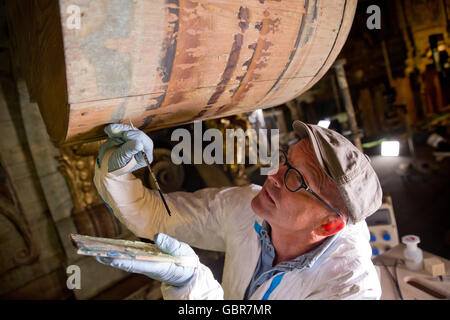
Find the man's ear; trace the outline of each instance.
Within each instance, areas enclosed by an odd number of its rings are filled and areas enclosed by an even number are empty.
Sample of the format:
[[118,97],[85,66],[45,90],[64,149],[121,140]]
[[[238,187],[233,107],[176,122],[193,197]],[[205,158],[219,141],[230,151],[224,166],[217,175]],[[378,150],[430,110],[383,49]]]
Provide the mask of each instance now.
[[332,235],[338,232],[343,229],[346,223],[345,224],[345,219],[336,215],[335,215],[324,218],[320,225],[320,226],[317,227],[315,231],[318,235],[327,237]]

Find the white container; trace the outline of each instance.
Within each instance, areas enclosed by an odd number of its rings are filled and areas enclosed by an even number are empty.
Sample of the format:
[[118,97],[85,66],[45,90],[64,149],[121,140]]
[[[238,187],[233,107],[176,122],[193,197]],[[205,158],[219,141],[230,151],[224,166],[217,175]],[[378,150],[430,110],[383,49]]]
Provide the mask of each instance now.
[[420,237],[413,235],[407,235],[402,237],[402,242],[407,246],[403,252],[405,259],[405,263],[407,268],[411,270],[419,270],[423,269],[423,253],[421,249],[417,246],[420,241]]

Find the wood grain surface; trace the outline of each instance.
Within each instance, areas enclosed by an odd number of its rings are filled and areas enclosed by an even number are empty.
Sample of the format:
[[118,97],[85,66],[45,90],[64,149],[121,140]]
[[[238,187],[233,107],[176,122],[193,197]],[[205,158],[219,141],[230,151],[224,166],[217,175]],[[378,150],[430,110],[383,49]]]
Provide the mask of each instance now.
[[[40,106],[52,140],[59,145],[103,137],[103,126],[108,123],[132,121],[135,126],[145,131],[150,131],[206,119],[211,119],[278,105],[290,100],[303,93],[322,77],[337,57],[348,35],[356,8],[357,0],[161,0],[97,0],[59,0],[59,21],[48,14],[55,11],[52,4],[48,10],[37,4],[52,2],[42,0],[28,1],[8,5],[16,12],[27,6],[27,14],[18,15],[45,22],[53,28],[58,23],[60,29],[50,32],[44,27],[32,31],[15,26],[15,38],[23,40],[25,34],[32,34],[40,41],[32,41],[33,62],[42,66],[37,70],[33,65],[23,66],[24,73],[30,74],[28,83]],[[66,23],[69,16],[67,9],[71,4],[80,7],[80,29],[69,29]],[[19,55],[27,48],[23,43],[16,48]]]

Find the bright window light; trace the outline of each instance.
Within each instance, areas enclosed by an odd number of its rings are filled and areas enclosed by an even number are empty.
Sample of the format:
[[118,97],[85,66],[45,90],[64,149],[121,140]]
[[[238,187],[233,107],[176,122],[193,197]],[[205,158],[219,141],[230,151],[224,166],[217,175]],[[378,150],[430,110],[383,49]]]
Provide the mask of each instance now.
[[321,120],[318,122],[318,126],[325,128],[327,128],[328,129],[330,125],[331,122],[328,120]]
[[399,154],[400,145],[399,141],[383,141],[381,144],[381,155],[384,156],[398,156]]

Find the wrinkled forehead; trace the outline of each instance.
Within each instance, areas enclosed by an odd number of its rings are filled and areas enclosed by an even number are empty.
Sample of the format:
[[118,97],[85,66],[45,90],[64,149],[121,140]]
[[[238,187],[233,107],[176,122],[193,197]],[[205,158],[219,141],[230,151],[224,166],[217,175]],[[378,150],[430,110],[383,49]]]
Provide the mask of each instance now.
[[293,160],[296,158],[305,154],[310,155],[314,155],[312,145],[309,139],[307,138],[300,138],[299,140],[290,146],[289,147],[287,151],[288,157]]
[[303,138],[294,144],[289,147],[287,154],[289,163],[295,167],[312,167],[321,171],[322,171],[321,167],[317,159],[312,147],[311,141],[307,138]]

